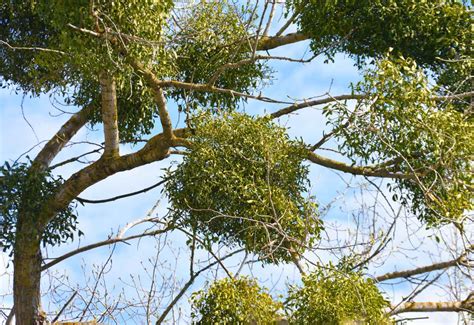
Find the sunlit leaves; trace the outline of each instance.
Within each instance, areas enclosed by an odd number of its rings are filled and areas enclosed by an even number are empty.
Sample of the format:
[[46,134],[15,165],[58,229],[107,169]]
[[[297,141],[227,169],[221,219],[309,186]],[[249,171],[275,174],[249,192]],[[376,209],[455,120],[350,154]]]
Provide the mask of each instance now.
[[310,36],[312,40],[311,46],[314,52],[325,52],[330,58],[336,53],[342,51],[361,59],[369,57],[380,57],[391,48],[398,54],[415,59],[420,65],[431,66],[444,64],[436,58],[453,59],[459,55],[466,54],[470,47],[473,36],[471,15],[467,7],[455,0],[446,1],[442,0],[430,1],[408,0],[356,0],[322,1],[318,0],[304,1],[297,0],[289,2],[293,9],[301,12],[298,19],[298,24],[301,31]]
[[227,278],[214,282],[205,290],[201,290],[193,294],[191,298],[192,308],[192,318],[199,324],[274,324],[279,317],[278,310],[282,307],[281,303],[275,302],[265,288],[260,288],[258,284],[255,280],[245,277],[241,277],[237,279],[231,279]]
[[[249,38],[254,28],[254,21],[257,17],[245,8],[241,10],[230,2],[224,1],[211,1],[202,3],[191,10],[180,20],[178,32],[173,35],[172,48],[177,56],[174,62],[177,70],[177,78],[182,81],[197,83],[208,83],[215,79],[214,86],[233,90],[237,92],[249,92],[259,87],[264,79],[268,79],[269,71],[262,61],[251,61],[223,70],[215,75],[222,66],[251,59],[253,54],[253,48],[255,41]],[[189,108],[203,107],[218,108],[229,110],[234,107],[239,98],[233,96],[199,92],[190,92],[177,90],[173,92],[173,97]]]
[[351,111],[342,104],[327,110],[333,125],[339,125],[345,121],[350,121],[349,127],[339,130],[337,136],[340,140],[340,149],[355,161],[376,165],[382,164],[391,170],[413,175],[412,179],[399,180],[392,189],[398,188],[402,203],[411,205],[413,211],[422,219],[432,224],[448,223],[452,221],[461,222],[464,213],[472,209],[472,184],[471,161],[474,150],[472,139],[474,135],[474,129],[467,109],[459,109],[459,102],[455,106],[448,100],[435,99],[436,90],[429,86],[428,79],[412,59],[388,57],[378,62],[377,67],[367,73],[364,80],[355,86],[354,92],[367,94],[367,99],[361,102]]
[[[96,107],[95,113],[92,117],[92,124],[100,122],[100,101],[98,76],[101,71],[106,70],[113,75],[117,85],[119,117],[119,126],[122,140],[129,140],[150,132],[157,116],[156,108],[149,90],[142,79],[133,71],[125,59],[124,50],[131,57],[145,65],[154,64],[154,71],[158,76],[170,75],[172,68],[168,59],[169,54],[165,49],[166,40],[162,31],[165,26],[172,5],[171,1],[142,0],[138,1],[58,1],[54,0],[40,1],[18,1],[14,0],[1,3],[0,9],[0,38],[13,46],[30,48],[38,47],[43,50],[13,50],[4,45],[0,46],[0,73],[4,84],[12,84],[22,90],[38,94],[43,92],[54,91],[65,98],[66,104],[81,106],[90,105]],[[85,29],[102,36],[98,37],[79,31],[71,26]],[[117,41],[115,45],[107,36],[113,36]],[[49,50],[59,51],[64,54],[49,51]]]
[[372,280],[363,278],[360,274],[336,269],[320,269],[303,277],[301,286],[291,286],[285,307],[290,324],[296,324],[335,325],[359,321],[365,324],[391,324],[385,312],[385,308],[389,307],[389,303],[384,298]]
[[190,139],[193,147],[173,173],[166,187],[172,206],[172,216],[175,221],[183,226],[190,227],[203,236],[210,242],[222,242],[228,245],[243,245],[247,250],[260,256],[263,260],[276,262],[290,260],[308,244],[318,237],[321,227],[314,204],[304,196],[308,189],[308,168],[303,164],[305,149],[301,143],[289,139],[284,129],[275,125],[266,118],[254,118],[242,114],[232,113],[213,118],[209,115],[194,118],[195,133]]

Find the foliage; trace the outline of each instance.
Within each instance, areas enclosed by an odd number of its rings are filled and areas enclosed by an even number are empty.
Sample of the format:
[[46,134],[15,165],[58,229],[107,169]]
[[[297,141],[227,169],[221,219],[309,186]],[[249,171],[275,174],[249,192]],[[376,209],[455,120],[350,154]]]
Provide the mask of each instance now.
[[[25,163],[17,163],[11,166],[6,162],[1,168],[1,181],[0,185],[1,189],[0,202],[0,245],[4,253],[13,247],[15,239],[16,224],[20,213],[27,215],[32,227],[37,226],[35,220],[40,212],[43,204],[54,195],[56,190],[63,182],[62,177],[55,177],[48,171],[42,172],[38,172],[30,168],[30,165]],[[77,229],[77,218],[73,206],[69,205],[66,209],[59,212],[48,224],[45,228],[42,234],[42,241],[43,245],[57,245],[73,239],[76,232],[79,236],[83,235],[81,231]]]
[[[217,71],[224,65],[249,60],[246,64],[223,70],[215,82],[214,86],[240,92],[248,93],[258,88],[261,81],[269,77],[269,71],[264,63],[250,60],[253,54],[248,38],[251,33],[256,15],[251,15],[249,9],[242,7],[240,13],[235,6],[224,1],[212,1],[202,3],[191,10],[180,23],[180,30],[172,36],[174,45],[172,49],[176,52],[176,68],[178,72],[178,79],[182,81],[205,84],[209,82]],[[235,96],[198,92],[189,92],[181,90],[175,90],[171,95],[177,100],[182,101],[181,106],[186,105],[186,109],[205,106],[213,108],[232,109],[240,98]]]
[[[350,120],[350,127],[339,129],[337,135],[340,141],[340,149],[355,161],[359,160],[365,163],[377,164],[388,161],[387,167],[412,175],[416,172],[420,175],[413,179],[398,181],[396,186],[401,194],[402,204],[412,203],[413,212],[431,224],[445,223],[451,221],[459,221],[464,211],[472,209],[472,174],[467,172],[470,168],[470,158],[474,151],[472,122],[467,114],[457,111],[449,101],[441,102],[435,99],[435,90],[429,87],[428,79],[414,61],[410,59],[388,57],[378,62],[377,67],[366,74],[365,79],[354,87],[354,92],[366,94],[367,98],[352,111],[341,105],[325,109],[335,126]],[[394,194],[395,199],[399,199],[399,194]]]
[[[0,46],[0,71],[3,86],[13,84],[20,90],[38,95],[43,92],[55,91],[64,97],[67,104],[82,106],[90,105],[97,108],[91,118],[92,125],[101,122],[98,74],[105,70],[113,75],[117,85],[119,128],[122,140],[131,140],[142,134],[149,134],[153,128],[158,112],[150,91],[143,80],[134,73],[122,53],[115,50],[111,42],[75,30],[71,25],[101,33],[119,35],[128,54],[146,65],[156,61],[162,63],[154,66],[154,71],[159,75],[169,75],[171,70],[170,55],[164,48],[165,41],[162,30],[172,6],[172,1],[135,0],[131,1],[94,1],[94,7],[90,7],[91,2],[87,0],[75,1],[48,0],[44,1],[20,1],[14,0],[3,2],[0,6],[0,39],[13,46],[22,47],[36,47],[49,50],[12,50],[6,46]],[[141,40],[129,42],[127,36],[132,36]],[[147,24],[138,23],[146,19]]]
[[338,325],[346,321],[362,320],[366,324],[389,324],[390,322],[384,311],[385,308],[389,307],[389,303],[385,300],[374,283],[371,279],[364,279],[362,275],[358,273],[338,270],[339,269],[330,268],[326,270],[321,268],[312,273],[307,275],[302,278],[303,285],[301,287],[295,286],[290,287],[289,294],[285,306],[288,318],[290,324]]
[[[117,85],[119,128],[122,140],[130,141],[144,134],[149,134],[154,127],[158,112],[151,91],[142,78],[135,73],[127,58],[131,58],[152,69],[154,74],[161,79],[176,79],[181,81],[207,83],[220,65],[249,59],[252,54],[247,41],[248,29],[252,27],[252,21],[247,24],[242,21],[250,13],[245,9],[239,14],[230,4],[217,2],[205,3],[196,7],[181,20],[180,28],[171,29],[168,25],[169,14],[173,5],[172,1],[139,0],[127,1],[94,1],[92,8],[89,0],[74,1],[68,0],[26,1],[12,0],[0,4],[0,39],[12,46],[49,49],[56,52],[37,50],[12,50],[2,44],[0,48],[0,73],[4,87],[13,83],[20,90],[38,94],[54,90],[63,96],[67,104],[96,107],[91,118],[91,125],[101,123],[99,74],[105,70],[112,74]],[[268,70],[262,62],[250,62],[239,67],[228,69],[216,80],[215,86],[231,89],[240,92],[249,92],[259,87],[261,81],[268,77]],[[232,109],[239,97],[209,93],[174,90],[168,96],[180,101],[180,107],[193,108],[198,106]],[[102,37],[95,37],[77,30],[73,26],[98,33]],[[117,45],[106,37],[112,36],[119,40]]]
[[314,53],[324,52],[331,58],[336,52],[346,52],[360,59],[381,57],[392,47],[396,54],[415,59],[418,64],[432,67],[443,63],[436,58],[453,59],[460,55],[467,54],[473,37],[471,25],[472,21],[469,9],[458,1],[452,0],[421,1],[417,0],[354,0],[322,1],[316,0],[306,1],[296,0],[289,3],[291,7],[301,12],[298,19],[298,25],[302,32],[311,37],[311,46]]
[[226,113],[214,118],[207,114],[194,119],[195,134],[190,138],[192,149],[173,173],[166,187],[172,206],[172,218],[180,224],[193,229],[207,238],[209,242],[244,245],[248,251],[258,254],[263,260],[276,262],[291,260],[293,255],[302,251],[304,245],[312,243],[318,236],[322,226],[317,216],[315,204],[302,196],[308,189],[308,168],[303,164],[306,148],[299,142],[288,139],[284,129],[275,125],[267,118],[253,118],[247,115],[235,113]]
[[[460,56],[456,59],[446,64],[444,68],[439,70],[439,73],[436,77],[436,83],[439,88],[439,93],[442,95],[448,95],[471,92],[473,88],[472,80],[473,62],[472,54],[468,52],[468,54]],[[452,100],[453,108],[459,111],[473,115],[469,105],[466,105],[466,98],[458,98]]]
[[227,278],[213,282],[207,289],[207,291],[201,290],[194,293],[191,298],[192,308],[192,318],[199,324],[249,324],[254,322],[257,324],[274,324],[279,317],[278,310],[282,307],[281,303],[275,302],[265,288],[260,288],[257,282],[253,279],[245,277],[241,277],[237,279]]

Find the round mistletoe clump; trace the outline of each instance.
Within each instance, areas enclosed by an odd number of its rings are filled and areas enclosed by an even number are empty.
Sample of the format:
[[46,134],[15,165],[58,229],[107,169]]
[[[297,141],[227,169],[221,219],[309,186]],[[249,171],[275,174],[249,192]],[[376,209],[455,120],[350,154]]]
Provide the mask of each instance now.
[[260,288],[255,280],[244,277],[237,279],[231,279],[227,278],[214,282],[206,291],[202,290],[194,293],[191,298],[192,306],[192,317],[200,324],[274,324],[276,320],[280,318],[278,311],[281,307],[281,303],[275,302],[265,288]]
[[384,298],[374,283],[371,279],[366,279],[360,274],[356,272],[345,272],[341,270],[324,270],[320,269],[303,277],[301,287],[296,286],[290,287],[289,294],[285,307],[288,315],[289,324],[342,324],[346,322],[351,322],[358,321],[364,324],[392,324],[384,310],[390,305]]
[[239,245],[256,254],[264,261],[272,262],[289,261],[303,251],[305,247],[317,238],[321,230],[321,224],[316,211],[316,205],[305,196],[308,190],[308,168],[303,162],[306,155],[306,148],[298,141],[290,140],[284,128],[277,126],[267,118],[254,118],[247,115],[235,113],[227,113],[217,117],[209,115],[193,119],[194,134],[190,139],[191,149],[184,157],[183,161],[171,175],[166,187],[172,206],[172,219],[178,224],[192,229],[195,233],[203,236],[209,244],[219,242],[230,246]]

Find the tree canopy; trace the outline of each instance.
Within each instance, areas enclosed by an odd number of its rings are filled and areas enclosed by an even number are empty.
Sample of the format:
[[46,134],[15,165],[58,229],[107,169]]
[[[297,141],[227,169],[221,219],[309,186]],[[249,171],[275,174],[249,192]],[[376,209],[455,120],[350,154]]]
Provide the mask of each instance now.
[[[283,316],[295,324],[334,324],[361,319],[369,324],[390,323],[390,317],[405,310],[388,302],[364,267],[386,247],[392,225],[380,236],[371,232],[364,260],[352,251],[342,258],[355,260],[344,267],[307,262],[309,251],[316,254],[326,228],[317,194],[311,192],[310,169],[314,165],[368,179],[388,202],[404,209],[430,230],[453,225],[464,243],[463,258],[446,266],[466,267],[465,257],[472,249],[469,234],[474,206],[472,163],[474,143],[472,88],[472,12],[468,3],[452,0],[422,1],[407,0],[317,1],[287,0],[283,6],[274,1],[253,2],[211,1],[190,2],[145,0],[116,1],[8,0],[0,3],[0,82],[2,87],[33,96],[55,95],[78,110],[30,161],[5,162],[1,170],[0,243],[4,252],[13,255],[14,273],[13,292],[17,324],[41,324],[40,283],[45,264],[41,247],[55,246],[82,235],[76,204],[98,203],[79,197],[82,192],[110,176],[172,157],[180,157],[166,169],[160,184],[170,204],[165,218],[144,220],[159,228],[131,239],[174,232],[184,233],[191,253],[190,280],[178,300],[201,273],[216,265],[224,266],[213,251],[217,247],[243,250],[246,260],[249,255],[265,265],[295,264],[302,276],[301,286],[289,286],[286,301],[277,301],[253,279],[226,272],[229,278],[218,280],[193,296],[193,318],[201,323],[269,323]],[[348,94],[296,99],[283,88],[278,99],[265,95],[266,86],[280,82],[275,62],[311,65],[321,56],[326,64],[335,61],[340,52],[351,57],[362,78],[348,85]],[[82,127],[97,127],[103,131],[103,140],[93,152],[101,154],[65,178],[55,173],[53,161]],[[321,138],[310,144],[307,139],[291,137],[283,121],[308,107],[320,107],[327,129],[313,132]],[[299,58],[273,53],[307,40],[311,54]],[[199,271],[192,269],[196,249],[207,251],[217,260]],[[457,311],[473,310],[470,297],[445,310]],[[250,100],[262,104],[261,114],[245,109]],[[131,153],[122,154],[123,145],[137,145]],[[164,321],[176,301],[156,319]],[[373,184],[376,179],[383,179],[383,190]],[[87,153],[58,165],[74,162],[91,153]],[[277,12],[284,18],[275,24]],[[115,242],[110,238],[100,246]]]

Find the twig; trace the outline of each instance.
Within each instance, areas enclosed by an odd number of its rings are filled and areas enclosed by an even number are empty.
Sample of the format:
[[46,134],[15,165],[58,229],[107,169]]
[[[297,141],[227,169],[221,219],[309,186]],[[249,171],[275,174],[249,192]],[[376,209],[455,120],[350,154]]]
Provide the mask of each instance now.
[[128,197],[144,193],[161,185],[165,183],[168,179],[164,179],[148,187],[141,190],[109,198],[105,199],[94,200],[77,197],[76,200],[82,204],[86,203],[93,204],[97,204],[109,202]]

